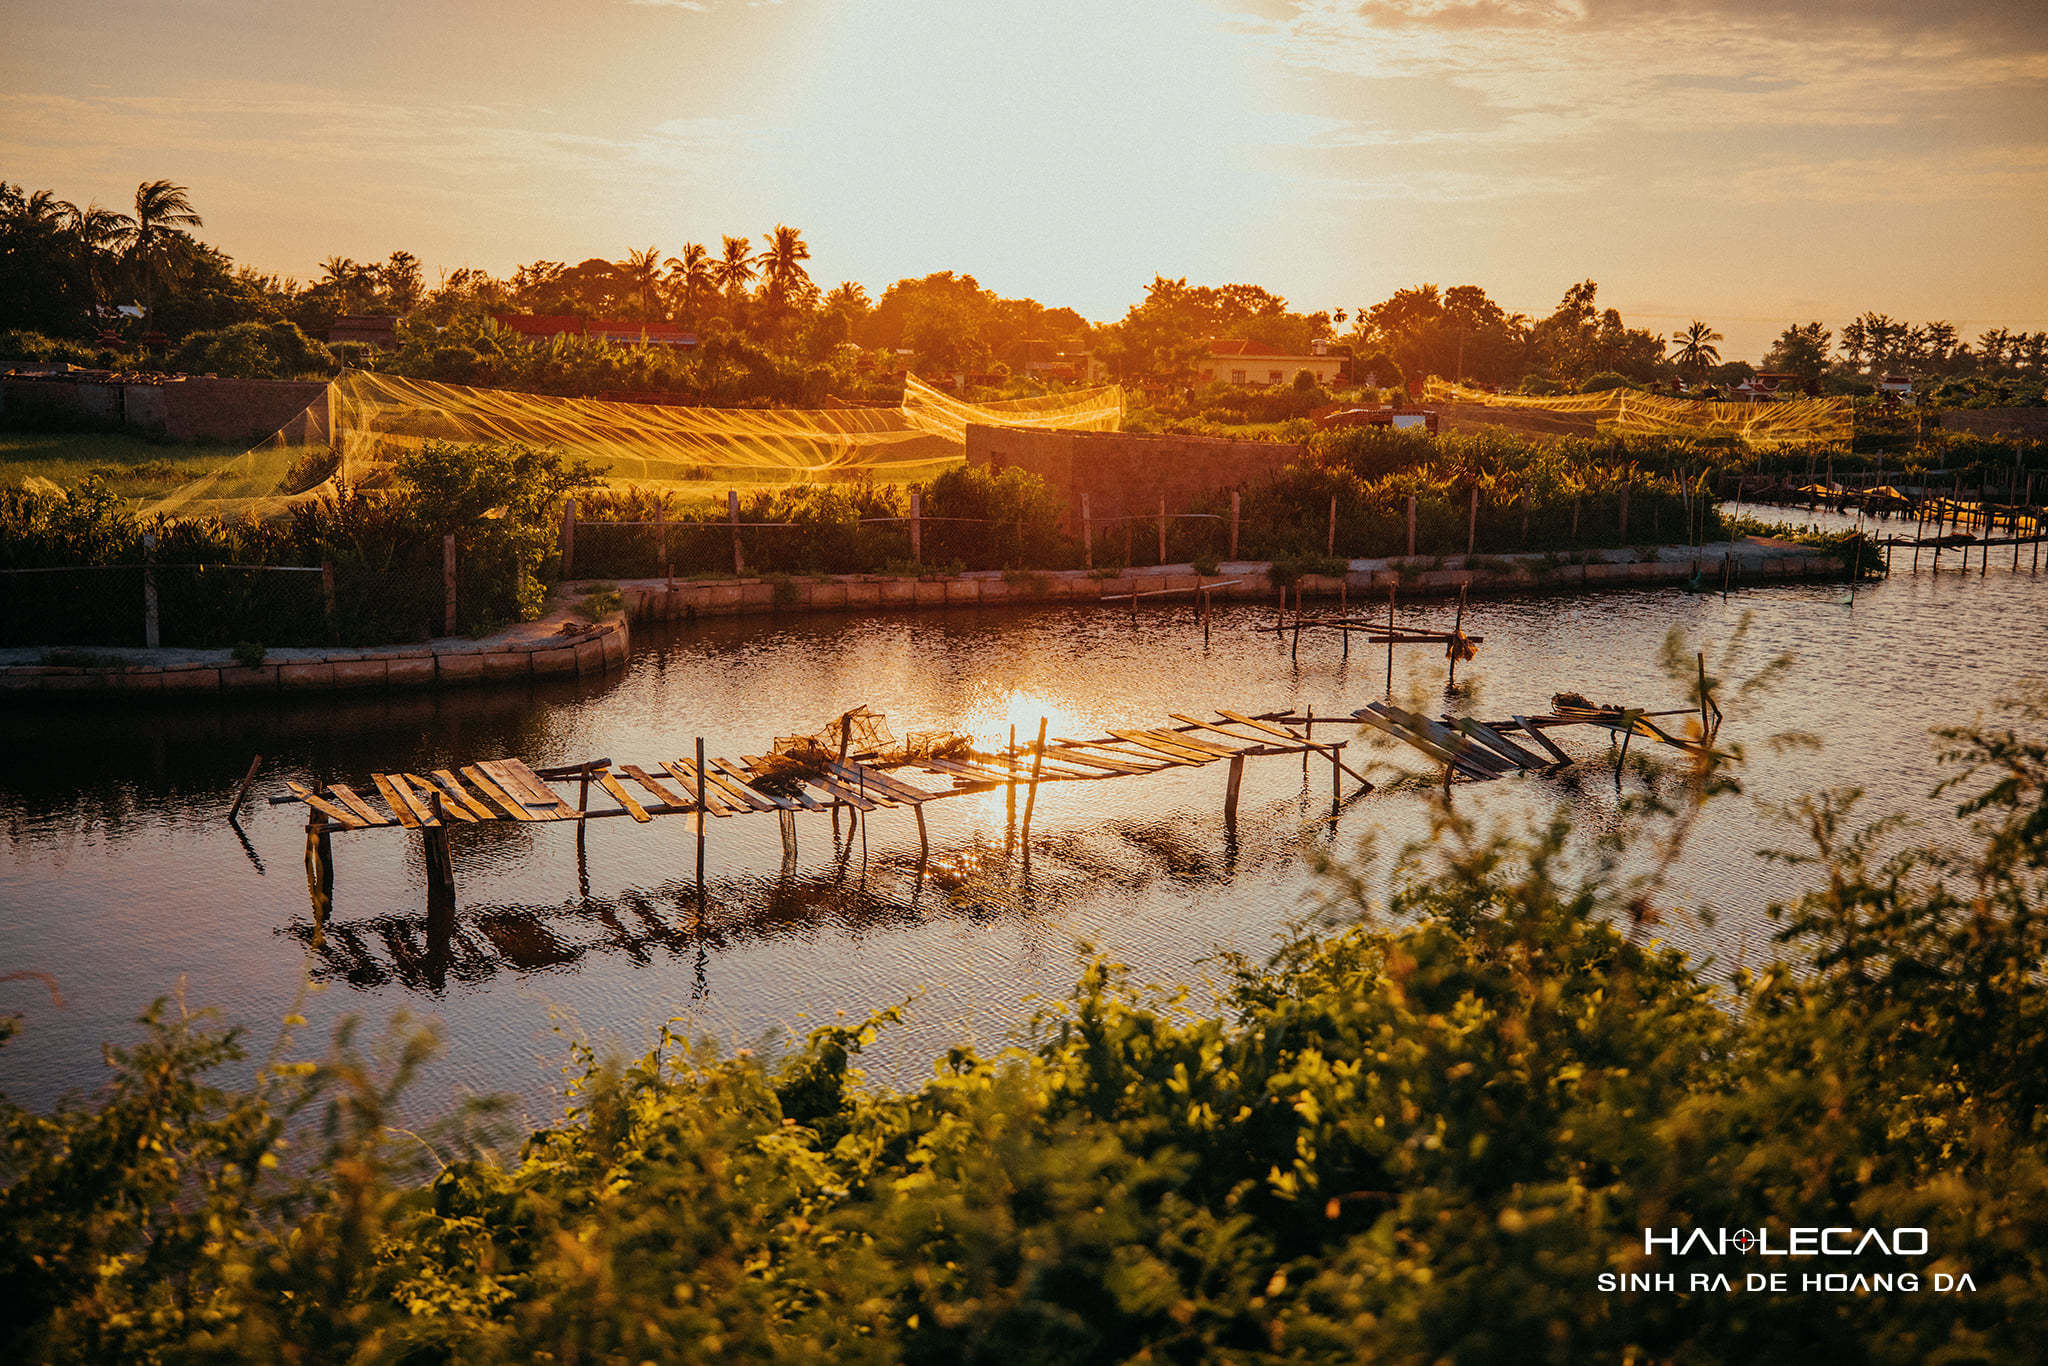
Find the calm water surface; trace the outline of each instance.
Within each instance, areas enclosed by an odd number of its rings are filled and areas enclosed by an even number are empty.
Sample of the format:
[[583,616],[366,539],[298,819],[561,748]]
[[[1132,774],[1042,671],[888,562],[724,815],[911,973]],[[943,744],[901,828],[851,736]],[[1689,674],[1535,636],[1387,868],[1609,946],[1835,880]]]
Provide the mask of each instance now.
[[[1221,609],[1207,647],[1181,605],[1124,615],[1066,608],[781,619],[640,631],[629,668],[602,681],[433,695],[123,707],[10,703],[0,722],[0,971],[48,973],[62,1002],[32,977],[0,983],[0,1008],[27,1018],[0,1058],[0,1090],[38,1105],[100,1078],[100,1043],[134,1037],[133,1015],[171,989],[248,1027],[260,1054],[294,1007],[312,1018],[314,1044],[339,1017],[434,1019],[447,1042],[413,1102],[435,1112],[461,1091],[515,1093],[535,1121],[548,1114],[567,1035],[637,1051],[670,1016],[735,1045],[761,1046],[810,1020],[916,998],[910,1022],[878,1052],[872,1071],[912,1081],[936,1051],[963,1035],[997,1046],[1029,1018],[1033,993],[1063,993],[1085,939],[1155,980],[1195,980],[1218,947],[1259,954],[1323,893],[1305,857],[1317,848],[1398,847],[1427,827],[1422,796],[1396,787],[1350,800],[1332,821],[1328,766],[1252,759],[1234,839],[1221,821],[1222,766],[1040,790],[1029,873],[1006,854],[1002,794],[951,799],[928,808],[935,860],[920,879],[910,813],[881,810],[856,834],[819,815],[799,817],[799,860],[786,874],[774,819],[711,821],[704,912],[698,913],[692,828],[683,820],[592,822],[580,862],[571,825],[456,830],[451,837],[461,906],[451,960],[429,960],[418,841],[392,832],[336,836],[334,918],[313,953],[300,808],[255,803],[238,836],[224,810],[252,752],[267,756],[257,791],[516,754],[537,767],[601,756],[640,763],[687,754],[700,734],[713,754],[758,753],[857,704],[882,710],[895,733],[943,729],[1028,738],[1042,714],[1067,735],[1222,707],[1346,713],[1384,692],[1385,653],[1307,637],[1297,660],[1268,632],[1269,609]],[[1710,811],[1679,869],[1685,901],[1717,910],[1712,927],[1679,915],[1660,932],[1725,966],[1766,949],[1762,849],[1794,841],[1757,808],[1835,784],[1860,784],[1875,809],[1939,814],[1931,726],[1977,715],[2027,676],[2048,673],[2048,578],[2000,565],[1959,575],[1947,554],[1942,575],[1898,573],[1845,604],[1842,584],[1759,588],[1724,599],[1669,590],[1478,600],[1466,628],[1487,638],[1449,707],[1489,717],[1543,710],[1558,689],[1649,707],[1683,704],[1657,657],[1674,625],[1713,653],[1752,617],[1737,674],[1784,650],[1799,663],[1768,697],[1730,710],[1723,737],[1750,745],[1749,795]],[[1497,820],[1569,805],[1584,830],[1611,824],[1617,800],[1603,738],[1589,730],[1559,735],[1586,763],[1572,774],[1459,787],[1456,801]],[[1395,691],[1443,705],[1444,660],[1425,646],[1397,653]],[[1767,753],[1761,737],[1793,729],[1821,736],[1819,752]],[[1448,624],[1449,606],[1402,608],[1402,621]],[[1352,760],[1406,758],[1357,739]]]

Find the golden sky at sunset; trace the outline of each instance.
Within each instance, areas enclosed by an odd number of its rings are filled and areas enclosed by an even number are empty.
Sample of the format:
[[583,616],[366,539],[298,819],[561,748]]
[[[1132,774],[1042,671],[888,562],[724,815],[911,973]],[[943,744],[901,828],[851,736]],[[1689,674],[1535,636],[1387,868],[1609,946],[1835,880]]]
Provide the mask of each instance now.
[[948,267],[1103,321],[1120,315],[1154,274],[1266,284],[1302,308],[1360,307],[1407,283],[1480,283],[1510,308],[1547,313],[1569,283],[1591,276],[1633,322],[1666,331],[1697,315],[1729,334],[1728,355],[1755,358],[1784,322],[1876,309],[1914,320],[1949,318],[1970,338],[1988,326],[2048,327],[2048,4],[1882,0],[1383,0],[1137,0],[1133,3],[636,0],[275,4],[228,0],[31,5],[12,0],[0,63],[0,178],[117,204],[145,177],[189,184],[209,239],[240,261],[305,278],[321,258],[415,251],[429,270],[589,257],[796,224],[812,244],[814,276],[869,286]]

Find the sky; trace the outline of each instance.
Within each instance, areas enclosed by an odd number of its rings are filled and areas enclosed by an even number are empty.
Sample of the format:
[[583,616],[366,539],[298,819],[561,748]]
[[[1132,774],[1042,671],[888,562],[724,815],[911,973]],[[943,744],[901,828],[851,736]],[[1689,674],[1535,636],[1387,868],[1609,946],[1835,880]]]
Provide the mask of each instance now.
[[305,279],[331,254],[371,260],[405,248],[439,271],[602,256],[798,226],[821,285],[858,280],[875,296],[895,279],[949,269],[1103,322],[1123,315],[1154,275],[1266,285],[1303,310],[1365,307],[1404,285],[1479,283],[1507,308],[1540,316],[1586,277],[1633,323],[1667,333],[1698,317],[1725,333],[1724,355],[1755,360],[1786,323],[1876,311],[1962,329],[2048,327],[2048,4],[2032,0],[669,0],[418,0],[280,5],[271,0],[0,0],[10,40],[0,52],[0,178],[114,206],[158,176],[189,186],[208,240],[241,262]]

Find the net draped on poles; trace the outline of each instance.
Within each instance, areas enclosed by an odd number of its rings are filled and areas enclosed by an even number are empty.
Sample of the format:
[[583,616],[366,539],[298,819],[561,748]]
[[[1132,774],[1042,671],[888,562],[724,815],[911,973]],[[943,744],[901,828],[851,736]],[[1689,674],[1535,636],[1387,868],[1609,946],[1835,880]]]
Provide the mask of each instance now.
[[396,455],[429,443],[518,442],[561,449],[570,458],[588,462],[606,482],[660,491],[703,490],[713,482],[750,485],[824,481],[861,472],[898,480],[927,477],[963,459],[968,424],[1116,431],[1122,423],[1123,395],[1116,385],[1025,399],[968,403],[908,376],[900,406],[804,410],[699,408],[546,396],[406,379],[352,369],[331,383],[323,396],[262,444],[143,508],[144,514],[271,516],[344,483],[370,489],[387,482]]
[[1699,439],[1732,437],[1752,446],[1846,443],[1854,434],[1851,402],[1839,397],[1727,402],[1681,399],[1620,388],[1591,393],[1549,396],[1497,394],[1432,379],[1424,391],[1430,400],[1573,415],[1591,419],[1602,433]]

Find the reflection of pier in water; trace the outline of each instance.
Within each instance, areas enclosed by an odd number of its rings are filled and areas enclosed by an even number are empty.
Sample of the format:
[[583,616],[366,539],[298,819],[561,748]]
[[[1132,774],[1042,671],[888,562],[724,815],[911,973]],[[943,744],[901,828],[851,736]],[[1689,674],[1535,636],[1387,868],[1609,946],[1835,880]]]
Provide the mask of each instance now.
[[[314,979],[374,990],[393,985],[428,994],[488,980],[504,971],[530,975],[572,969],[594,956],[623,954],[642,967],[689,961],[695,974],[692,996],[704,996],[709,954],[794,936],[813,937],[833,929],[854,937],[948,919],[981,925],[1030,914],[1074,890],[1111,884],[1128,891],[1162,883],[1194,887],[1224,885],[1242,870],[1293,862],[1300,844],[1329,822],[1323,818],[1266,825],[1276,836],[1246,851],[1231,830],[1220,844],[1202,827],[1184,820],[1133,820],[1057,837],[1041,844],[1029,866],[998,844],[975,843],[921,861],[916,851],[864,859],[852,830],[828,867],[777,876],[742,874],[712,881],[700,895],[696,882],[679,880],[649,889],[630,888],[608,897],[580,896],[555,905],[485,906],[459,912],[394,913],[354,920],[294,920],[279,931],[308,945]],[[1273,814],[1316,807],[1305,791],[1299,800],[1274,803]]]

